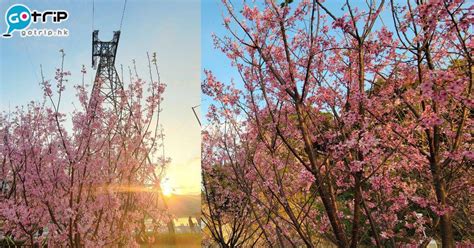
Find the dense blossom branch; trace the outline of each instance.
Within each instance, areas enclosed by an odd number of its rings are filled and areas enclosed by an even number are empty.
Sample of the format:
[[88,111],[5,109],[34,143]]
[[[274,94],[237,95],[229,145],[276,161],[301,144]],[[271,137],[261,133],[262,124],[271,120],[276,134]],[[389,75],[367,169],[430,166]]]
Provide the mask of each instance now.
[[[210,231],[226,228],[242,216],[235,214],[236,209],[250,209],[244,218],[251,223],[245,231],[254,233],[255,244],[280,247],[315,246],[330,242],[340,247],[425,245],[433,238],[440,241],[444,247],[452,247],[456,244],[471,244],[473,231],[468,219],[472,216],[470,194],[472,170],[469,165],[473,159],[471,131],[473,127],[472,114],[472,36],[469,29],[472,25],[473,7],[464,1],[410,1],[398,6],[395,1],[367,1],[366,9],[357,8],[348,0],[343,7],[344,15],[340,17],[323,1],[288,1],[278,6],[273,0],[260,3],[244,3],[239,10],[229,1],[223,0],[227,15],[223,21],[229,36],[214,37],[216,47],[226,54],[240,76],[239,83],[224,83],[215,78],[212,71],[205,70],[206,78],[202,85],[203,93],[213,100],[207,115],[207,125],[203,132],[203,172],[205,193],[206,215],[211,217],[217,212],[222,222],[205,222]],[[206,242],[226,243],[235,230],[221,231],[219,240],[212,234]],[[380,20],[385,15],[393,18],[394,28]]]

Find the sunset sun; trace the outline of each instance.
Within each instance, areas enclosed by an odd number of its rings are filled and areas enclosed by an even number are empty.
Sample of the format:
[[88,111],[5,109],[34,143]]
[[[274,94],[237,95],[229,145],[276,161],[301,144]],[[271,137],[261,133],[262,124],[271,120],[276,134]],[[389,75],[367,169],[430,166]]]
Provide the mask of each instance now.
[[168,179],[165,179],[161,184],[161,186],[162,192],[164,196],[169,197],[173,194],[173,189]]

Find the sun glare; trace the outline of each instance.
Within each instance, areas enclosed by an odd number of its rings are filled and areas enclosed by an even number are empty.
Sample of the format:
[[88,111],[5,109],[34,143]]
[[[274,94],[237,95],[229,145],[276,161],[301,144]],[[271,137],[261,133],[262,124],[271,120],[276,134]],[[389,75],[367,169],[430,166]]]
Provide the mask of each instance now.
[[169,197],[173,194],[173,189],[170,184],[169,180],[164,180],[161,184],[161,186],[162,192],[164,196]]

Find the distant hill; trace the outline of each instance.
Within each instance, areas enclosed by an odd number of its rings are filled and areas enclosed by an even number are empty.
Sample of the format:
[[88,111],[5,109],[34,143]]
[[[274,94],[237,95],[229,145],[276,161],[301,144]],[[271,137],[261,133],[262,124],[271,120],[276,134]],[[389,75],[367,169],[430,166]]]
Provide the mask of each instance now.
[[201,211],[201,195],[173,195],[169,197],[166,197],[166,201],[168,205],[170,212],[177,217],[187,217],[191,216],[195,217],[200,215]]

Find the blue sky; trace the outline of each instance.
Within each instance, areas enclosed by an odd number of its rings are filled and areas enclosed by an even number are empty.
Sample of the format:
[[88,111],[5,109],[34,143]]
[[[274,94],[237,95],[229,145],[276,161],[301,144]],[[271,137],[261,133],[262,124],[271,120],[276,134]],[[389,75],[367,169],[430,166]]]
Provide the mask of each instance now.
[[[200,129],[190,107],[200,104],[200,72],[201,68],[200,47],[200,23],[201,15],[199,0],[128,0],[117,56],[116,64],[118,71],[122,63],[125,68],[132,65],[132,59],[136,60],[139,73],[146,80],[148,75],[146,52],[157,52],[162,82],[168,84],[163,105],[164,110],[161,117],[166,137],[166,151],[173,161],[168,171],[171,186],[175,187],[175,193],[198,193],[200,189]],[[77,1],[67,0],[53,0],[35,1],[31,0],[13,1],[1,0],[0,5],[0,34],[6,31],[4,16],[6,9],[15,3],[26,4],[31,10],[62,9],[69,11],[69,20],[60,24],[48,24],[44,26],[33,24],[29,28],[69,28],[70,36],[66,38],[41,38],[33,37],[21,38],[17,32],[11,39],[0,38],[0,110],[5,111],[18,105],[23,105],[32,100],[41,100],[40,75],[39,65],[42,64],[46,80],[54,78],[54,71],[60,64],[60,49],[65,49],[65,69],[71,71],[72,75],[67,85],[66,100],[62,109],[65,113],[73,110],[74,91],[72,85],[80,83],[80,71],[83,64],[86,66],[90,84],[95,74],[91,67],[92,0]],[[104,41],[112,39],[112,31],[118,30],[124,1],[120,0],[95,0],[95,14],[94,23],[95,29],[100,29],[99,38]]]
[[[201,34],[202,68],[201,72],[202,79],[204,79],[203,70],[206,69],[211,70],[217,78],[219,80],[226,83],[230,82],[231,77],[232,78],[239,82],[239,76],[235,68],[231,67],[230,60],[219,50],[214,48],[214,45],[212,37],[212,33],[222,37],[226,34],[226,30],[223,24],[223,18],[222,16],[224,9],[220,0],[202,0],[201,7],[202,7]],[[201,108],[203,122],[205,126],[205,114],[212,100],[202,95],[202,103]]]

